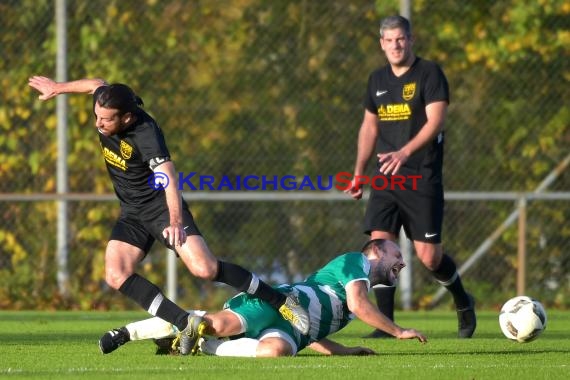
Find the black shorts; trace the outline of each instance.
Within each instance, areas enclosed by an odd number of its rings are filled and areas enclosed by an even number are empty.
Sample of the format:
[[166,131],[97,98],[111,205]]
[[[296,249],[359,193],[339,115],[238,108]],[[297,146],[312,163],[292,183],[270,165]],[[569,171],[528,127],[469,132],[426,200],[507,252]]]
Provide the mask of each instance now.
[[[128,243],[142,249],[146,255],[152,246],[155,240],[159,242],[169,249],[174,249],[162,235],[163,230],[170,225],[170,217],[168,209],[164,203],[157,205],[153,204],[136,209],[122,208],[120,216],[112,230],[110,240],[116,240]],[[201,234],[186,203],[184,201],[182,207],[183,226],[187,235],[201,235]]]
[[428,192],[423,192],[411,190],[376,190],[372,188],[364,219],[364,232],[369,235],[373,231],[389,232],[397,236],[402,226],[408,238],[412,240],[437,244],[441,242],[444,203],[443,186],[436,185]]

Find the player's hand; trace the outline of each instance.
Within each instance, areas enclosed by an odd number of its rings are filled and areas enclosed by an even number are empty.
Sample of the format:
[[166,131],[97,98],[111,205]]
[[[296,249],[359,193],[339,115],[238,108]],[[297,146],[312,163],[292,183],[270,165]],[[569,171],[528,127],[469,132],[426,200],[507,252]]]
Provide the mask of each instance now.
[[420,332],[414,329],[405,329],[395,338],[402,339],[412,339],[416,338],[422,343],[427,343],[427,339],[425,335],[424,335]]
[[39,99],[42,100],[47,100],[54,97],[58,95],[56,88],[57,83],[51,79],[46,77],[40,76],[34,76],[29,79],[29,86],[37,90],[40,94]]
[[387,175],[391,174],[393,175],[397,173],[402,165],[407,161],[409,157],[401,150],[399,151],[377,154],[378,159],[380,166],[379,170],[381,174]]
[[178,247],[182,245],[186,242],[187,236],[185,230],[181,224],[172,224],[163,230],[162,234],[166,241],[173,247]]
[[376,355],[375,351],[371,349],[366,347],[357,346],[355,347],[346,347],[346,351],[345,351],[344,355],[354,355],[361,356],[372,355]]
[[356,180],[356,178],[355,178],[351,181],[349,189],[344,190],[344,193],[349,194],[352,198],[356,200],[360,200],[362,198],[363,194],[363,189],[361,185],[356,186],[358,185],[355,184]]

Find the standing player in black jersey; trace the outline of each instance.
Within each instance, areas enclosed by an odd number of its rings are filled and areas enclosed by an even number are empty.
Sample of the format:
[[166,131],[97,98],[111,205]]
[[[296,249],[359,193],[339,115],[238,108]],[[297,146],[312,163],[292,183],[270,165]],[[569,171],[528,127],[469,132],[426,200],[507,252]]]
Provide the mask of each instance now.
[[[413,41],[409,20],[400,16],[392,16],[383,20],[380,29],[380,45],[386,56],[388,64],[372,73],[369,77],[364,104],[365,108],[364,117],[358,136],[358,146],[352,186],[347,192],[355,199],[361,199],[363,190],[357,183],[357,176],[364,175],[367,162],[376,150],[377,164],[380,173],[388,178],[396,174],[404,176],[422,176],[416,181],[405,181],[403,187],[398,186],[385,190],[372,189],[365,216],[365,232],[373,239],[388,239],[395,240],[402,226],[413,243],[418,258],[437,280],[451,292],[455,303],[458,317],[458,337],[470,339],[476,328],[474,300],[464,289],[455,264],[451,257],[442,252],[442,229],[444,198],[442,177],[444,124],[449,98],[448,84],[445,75],[437,64],[415,56],[412,50]],[[394,299],[395,287],[375,288],[378,307],[390,319],[394,320]],[[376,330],[368,337],[383,337],[383,332]]]
[[[107,284],[136,302],[149,313],[173,324],[181,331],[181,354],[188,354],[193,331],[193,324],[200,322],[192,319],[186,311],[165,297],[158,287],[135,272],[136,265],[144,258],[156,239],[176,252],[190,272],[197,277],[225,283],[268,302],[305,335],[309,330],[308,315],[294,296],[287,296],[274,290],[252,273],[237,265],[217,260],[208,248],[178,188],[177,175],[162,132],[155,120],[141,108],[142,100],[125,84],[107,84],[101,79],[85,79],[59,83],[45,77],[35,76],[29,79],[29,85],[41,93],[39,99],[46,100],[63,93],[84,93],[93,94],[93,109],[96,119],[96,126],[104,159],[117,196],[121,205],[121,213],[112,231],[105,253],[105,275]],[[128,330],[115,329],[104,335],[99,343],[102,352],[107,353],[129,340]],[[156,190],[151,179],[160,172],[169,178],[170,184]]]

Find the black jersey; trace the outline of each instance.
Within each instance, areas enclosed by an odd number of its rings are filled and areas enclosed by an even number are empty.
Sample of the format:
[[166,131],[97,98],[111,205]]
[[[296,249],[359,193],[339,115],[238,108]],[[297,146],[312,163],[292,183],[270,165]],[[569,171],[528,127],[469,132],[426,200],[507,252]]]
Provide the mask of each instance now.
[[107,137],[99,133],[100,144],[105,162],[116,193],[123,206],[137,206],[154,201],[165,202],[165,193],[161,190],[155,190],[148,181],[154,173],[150,168],[149,163],[151,159],[159,157],[170,158],[163,134],[155,120],[143,110],[139,109],[136,113],[136,121],[125,130],[115,135]]
[[[408,71],[400,77],[395,76],[389,64],[373,72],[369,78],[364,104],[366,109],[378,115],[379,136],[377,140],[376,149],[379,154],[399,150],[415,136],[428,119],[425,110],[426,105],[438,101],[449,101],[449,90],[447,80],[443,72],[437,64],[417,57]],[[419,173],[431,182],[440,182],[443,159],[443,133],[440,133],[433,141],[414,153],[402,167],[399,174]]]

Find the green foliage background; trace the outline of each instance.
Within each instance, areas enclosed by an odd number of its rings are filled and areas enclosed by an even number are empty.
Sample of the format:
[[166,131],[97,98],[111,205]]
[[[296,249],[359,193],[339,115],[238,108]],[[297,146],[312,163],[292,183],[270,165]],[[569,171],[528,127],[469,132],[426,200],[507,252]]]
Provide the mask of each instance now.
[[[295,175],[326,176],[352,170],[358,129],[362,115],[361,103],[368,73],[385,62],[378,46],[378,22],[383,16],[398,13],[399,1],[219,0],[214,1],[94,0],[89,2],[68,0],[68,78],[101,77],[110,82],[125,82],[135,89],[164,129],[178,171],[214,175]],[[570,4],[565,0],[516,1],[413,1],[412,17],[417,55],[440,62],[448,77],[452,93],[446,133],[446,189],[456,191],[532,191],[570,152],[569,62],[570,30]],[[55,242],[56,207],[54,202],[18,202],[0,201],[0,308],[123,308],[132,306],[103,284],[103,254],[107,237],[118,211],[117,202],[76,201],[71,204],[70,268],[72,276],[70,297],[60,297],[56,285]],[[242,264],[274,282],[301,277],[339,252],[357,249],[365,239],[360,229],[365,202],[196,202],[190,207],[215,254]],[[57,155],[55,101],[41,103],[26,82],[31,75],[55,76],[55,42],[54,0],[10,0],[0,2],[0,129],[0,193],[55,193],[55,170]],[[548,305],[570,306],[570,244],[569,209],[567,201],[530,202],[528,220],[529,292]],[[99,151],[88,96],[68,96],[70,191],[104,194],[112,192]],[[513,209],[511,202],[447,202],[445,246],[461,264]],[[464,280],[484,306],[496,305],[513,294],[515,285],[517,230],[511,227]],[[203,307],[218,305],[225,292],[192,278],[180,267],[181,302]],[[415,304],[422,308],[437,287],[424,270],[414,265]],[[157,246],[140,269],[151,279],[164,286],[164,256]],[[569,191],[570,177],[565,171],[549,190]]]

